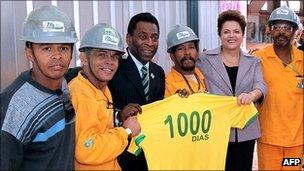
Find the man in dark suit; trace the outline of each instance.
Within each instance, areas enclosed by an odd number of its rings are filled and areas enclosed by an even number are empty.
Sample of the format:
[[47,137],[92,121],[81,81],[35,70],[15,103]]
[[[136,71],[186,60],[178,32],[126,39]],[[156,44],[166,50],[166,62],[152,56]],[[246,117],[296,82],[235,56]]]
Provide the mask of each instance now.
[[[126,37],[126,41],[128,45],[127,52],[128,54],[126,58],[122,58],[119,62],[119,66],[117,71],[113,78],[109,83],[109,87],[112,94],[114,104],[116,109],[121,109],[129,103],[137,103],[141,105],[144,105],[164,98],[165,84],[165,77],[164,70],[158,65],[152,62],[151,60],[154,56],[158,48],[159,30],[159,25],[157,20],[151,13],[139,13],[131,18],[128,27],[128,32]],[[118,158],[118,160],[122,170],[128,170],[132,171],[139,170],[148,170],[143,151],[137,157],[125,150]],[[120,116],[120,120],[123,120],[129,116]]]

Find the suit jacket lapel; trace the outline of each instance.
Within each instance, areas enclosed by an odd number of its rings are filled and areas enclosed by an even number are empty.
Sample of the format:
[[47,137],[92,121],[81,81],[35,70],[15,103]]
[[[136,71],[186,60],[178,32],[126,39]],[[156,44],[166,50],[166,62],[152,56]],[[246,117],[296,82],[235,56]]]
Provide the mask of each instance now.
[[221,83],[217,86],[221,86],[223,90],[224,89],[228,89],[226,88],[229,87],[231,93],[233,92],[232,89],[228,74],[227,73],[226,69],[222,61],[221,62],[220,53],[220,47],[218,48],[213,50],[208,53],[213,54],[213,56],[208,57],[208,60],[210,64],[222,79],[225,85],[222,85]]
[[246,75],[246,74],[249,70],[251,66],[250,59],[244,56],[243,52],[241,52],[240,55],[240,59],[238,71],[237,75],[236,84],[235,91],[236,93],[239,88],[239,85],[240,87],[242,81]]
[[134,62],[130,56],[128,56],[127,59],[122,59],[125,60],[125,64],[121,64],[123,65],[124,73],[126,76],[134,86],[135,88],[141,96],[145,99],[144,91],[139,72]]

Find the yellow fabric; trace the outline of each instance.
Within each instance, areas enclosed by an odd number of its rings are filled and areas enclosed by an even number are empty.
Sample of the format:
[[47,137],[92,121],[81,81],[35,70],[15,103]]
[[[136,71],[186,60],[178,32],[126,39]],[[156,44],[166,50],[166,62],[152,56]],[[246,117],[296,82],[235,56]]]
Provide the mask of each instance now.
[[120,170],[120,167],[117,161],[117,156],[123,152],[128,143],[127,139],[128,135],[124,129],[120,127],[114,128],[113,115],[113,109],[107,109],[108,102],[112,102],[112,97],[107,86],[104,91],[99,90],[79,73],[77,77],[72,80],[69,85],[73,105],[76,112],[76,134],[75,165],[75,170]]
[[[184,79],[181,74],[172,67],[170,72],[168,73],[167,73],[165,81],[166,85],[165,86],[165,97],[167,97],[173,95],[179,89],[183,89],[184,87],[187,91],[191,91],[189,87]],[[206,90],[204,82],[204,77],[203,75],[196,67],[194,72],[198,77],[200,85],[191,79],[187,79],[189,84],[193,90],[193,91],[198,92],[203,92]],[[199,86],[201,88],[198,90]]]
[[[253,104],[250,105],[238,106],[235,97],[221,96],[202,93],[195,93],[186,98],[182,98],[177,95],[171,96],[163,100],[146,105],[142,107],[143,111],[141,115],[138,115],[138,119],[141,125],[142,134],[146,136],[141,143],[138,143],[141,135],[134,139],[134,137],[127,151],[136,154],[138,151],[136,144],[140,144],[144,150],[149,170],[224,170],[225,166],[225,160],[230,130],[231,127],[243,128],[247,124],[256,117],[257,111]],[[171,123],[174,126],[170,128]],[[188,126],[184,126],[186,122]],[[172,119],[170,122],[170,116]]]
[[279,58],[274,51],[273,45],[270,45],[254,53],[255,56],[260,57],[264,79],[268,87],[268,92],[259,110],[259,119],[261,127],[261,137],[259,141],[263,143],[287,147],[297,146],[303,144],[303,98],[303,89],[297,87],[300,80],[295,76],[299,75],[291,69],[294,65],[302,77],[303,75],[303,52],[293,47],[292,50],[292,56],[293,58],[292,63],[285,67],[284,66]]

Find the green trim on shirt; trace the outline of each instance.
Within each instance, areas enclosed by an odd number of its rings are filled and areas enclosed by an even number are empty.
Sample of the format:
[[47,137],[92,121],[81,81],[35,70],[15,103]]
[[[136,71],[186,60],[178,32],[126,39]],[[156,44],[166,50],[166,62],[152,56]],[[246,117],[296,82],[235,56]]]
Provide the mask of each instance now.
[[243,129],[245,128],[253,122],[257,117],[259,113],[258,112],[256,113],[248,120]]

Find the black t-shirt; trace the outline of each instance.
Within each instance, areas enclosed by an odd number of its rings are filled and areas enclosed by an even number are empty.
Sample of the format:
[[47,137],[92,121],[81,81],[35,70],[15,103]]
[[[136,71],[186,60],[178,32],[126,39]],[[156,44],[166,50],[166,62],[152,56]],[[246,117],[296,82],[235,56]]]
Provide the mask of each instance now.
[[238,70],[238,66],[230,67],[229,67],[224,64],[229,77],[229,78],[233,92],[234,95],[235,93],[235,89],[237,74]]

